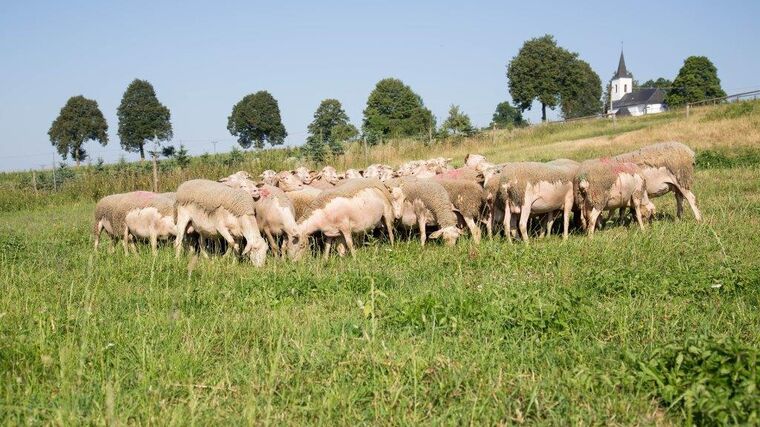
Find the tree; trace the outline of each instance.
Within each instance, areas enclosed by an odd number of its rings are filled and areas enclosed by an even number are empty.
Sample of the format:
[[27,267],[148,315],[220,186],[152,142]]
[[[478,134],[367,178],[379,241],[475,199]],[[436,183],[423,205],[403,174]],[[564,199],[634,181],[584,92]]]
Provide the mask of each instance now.
[[266,142],[273,146],[283,144],[288,134],[282,122],[280,111],[277,100],[267,91],[260,91],[247,95],[233,107],[232,112],[228,119],[227,127],[231,134],[238,137],[238,143],[244,148],[254,147],[262,150]]
[[563,68],[562,77],[562,85],[560,91],[560,101],[563,117],[566,119],[582,117],[598,114],[602,111],[602,103],[601,99],[602,93],[601,81],[597,73],[593,71],[588,63],[579,59],[573,53]]
[[726,96],[726,94],[721,87],[720,80],[717,74],[717,69],[707,57],[701,56],[689,56],[685,61],[672,85],[673,89],[667,95],[665,101],[671,107],[680,106],[687,103]]
[[364,113],[362,129],[369,143],[374,143],[381,138],[413,137],[427,134],[433,130],[435,122],[431,111],[425,108],[422,98],[400,80],[392,78],[387,78],[378,82],[374,90],[370,93]]
[[108,141],[107,131],[108,127],[106,121],[96,102],[80,95],[69,98],[57,117],[53,122],[48,132],[50,140],[65,161],[70,154],[75,161],[77,166],[86,158],[87,154],[83,147],[84,143],[91,140],[99,142],[104,147]]
[[171,140],[173,134],[169,109],[160,103],[157,98],[153,87],[148,81],[136,79],[130,83],[123,96],[117,111],[119,122],[118,134],[123,148],[129,152],[139,152],[141,159],[145,160],[145,143],[150,141],[158,145],[163,141]]
[[542,112],[542,121],[546,121],[546,107],[553,108],[559,104],[562,85],[563,67],[567,64],[570,53],[557,45],[553,36],[547,34],[542,37],[531,39],[525,42],[519,52],[509,63],[507,67],[507,72],[509,91],[514,102],[522,112],[529,109],[535,99],[541,104]]
[[669,89],[673,87],[673,82],[668,79],[660,77],[655,80],[651,79],[646,81],[638,86],[641,88],[652,88]]
[[349,119],[340,102],[334,99],[325,99],[320,104],[314,114],[314,119],[308,127],[309,135],[304,149],[307,155],[312,159],[319,162],[323,161],[328,151],[334,155],[339,155],[343,153],[342,143],[353,138],[358,134],[357,129],[349,123]]
[[471,135],[474,131],[474,130],[469,117],[464,113],[460,111],[460,107],[457,105],[451,105],[449,111],[449,115],[442,125],[442,130],[455,136],[464,135]]
[[521,127],[527,124],[522,115],[520,110],[511,105],[508,101],[497,104],[496,109],[493,115],[491,124],[501,128]]

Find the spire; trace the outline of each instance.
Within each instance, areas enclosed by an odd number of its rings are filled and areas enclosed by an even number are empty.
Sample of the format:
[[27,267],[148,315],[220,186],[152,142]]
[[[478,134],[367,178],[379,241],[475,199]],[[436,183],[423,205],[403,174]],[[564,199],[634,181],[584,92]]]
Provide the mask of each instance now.
[[632,78],[632,74],[628,72],[626,68],[624,56],[622,49],[621,48],[620,60],[619,58],[619,63],[616,74],[613,77],[613,79],[624,78]]

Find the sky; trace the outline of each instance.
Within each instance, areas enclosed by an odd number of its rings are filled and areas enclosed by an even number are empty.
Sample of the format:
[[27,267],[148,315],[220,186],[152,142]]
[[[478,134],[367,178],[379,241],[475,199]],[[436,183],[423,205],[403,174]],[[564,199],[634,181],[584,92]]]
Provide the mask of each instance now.
[[[444,1],[199,1],[0,1],[0,171],[48,167],[59,159],[47,135],[48,128],[70,96],[81,95],[96,100],[109,125],[109,144],[104,147],[89,141],[85,147],[93,158],[136,160],[139,155],[122,151],[118,140],[116,111],[126,86],[135,78],[151,81],[161,102],[171,110],[175,146],[182,142],[193,154],[229,151],[236,142],[225,127],[233,105],[247,94],[267,89],[278,101],[290,146],[304,144],[307,127],[321,99],[340,99],[352,122],[359,128],[368,95],[380,78],[398,77],[419,94],[441,124],[451,104],[458,104],[477,126],[488,126],[496,104],[509,99],[505,66],[526,40],[549,33],[555,36],[560,46],[580,54],[605,81],[615,72],[622,45],[628,68],[639,82],[658,77],[674,78],[686,56],[705,55],[717,66],[724,90],[729,94],[760,88],[760,56],[756,54],[760,35],[760,1],[580,1],[576,2]],[[540,120],[540,109],[536,106],[525,114],[533,123]]]

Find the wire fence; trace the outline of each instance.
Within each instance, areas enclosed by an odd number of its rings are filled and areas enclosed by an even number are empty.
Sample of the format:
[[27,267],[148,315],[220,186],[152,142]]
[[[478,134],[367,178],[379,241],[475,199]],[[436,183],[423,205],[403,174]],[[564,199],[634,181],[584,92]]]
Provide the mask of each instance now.
[[730,103],[744,101],[748,101],[760,99],[760,90],[755,90],[753,91],[745,92],[699,101],[686,104],[686,116],[689,117],[690,111],[692,108],[697,107]]

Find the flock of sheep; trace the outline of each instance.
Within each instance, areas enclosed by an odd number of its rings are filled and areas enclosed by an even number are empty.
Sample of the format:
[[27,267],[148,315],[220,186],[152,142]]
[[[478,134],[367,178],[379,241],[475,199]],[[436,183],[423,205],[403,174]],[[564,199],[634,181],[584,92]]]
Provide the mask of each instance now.
[[617,209],[621,219],[629,207],[641,229],[652,217],[655,209],[650,199],[672,191],[676,196],[678,218],[682,215],[684,198],[688,202],[697,220],[702,220],[693,192],[694,151],[678,142],[664,142],[613,157],[589,160],[579,163],[568,159],[540,162],[489,163],[483,155],[469,154],[462,168],[452,168],[448,158],[410,161],[395,169],[376,163],[361,171],[351,169],[341,173],[328,166],[317,172],[301,167],[291,171],[264,171],[256,183],[248,173],[242,171],[216,181],[196,179],[182,183],[174,193],[133,192],[106,196],[96,204],[94,232],[96,251],[102,230],[109,234],[112,249],[114,240],[121,240],[126,254],[135,249],[135,240],[148,240],[155,254],[158,241],[173,238],[177,256],[187,247],[208,257],[207,250],[219,243],[226,247],[226,252],[248,257],[256,267],[264,264],[267,252],[297,260],[308,252],[321,249],[324,257],[328,257],[333,247],[341,256],[347,252],[354,256],[354,238],[384,227],[389,242],[394,243],[394,231],[417,229],[422,245],[429,239],[441,238],[447,245],[454,245],[461,234],[468,232],[476,243],[480,241],[482,225],[491,237],[501,230],[507,239],[519,237],[527,243],[531,230],[539,229],[539,236],[550,234],[555,219],[561,215],[563,238],[568,236],[571,214],[579,225],[592,236],[603,212],[609,211],[608,220]]

